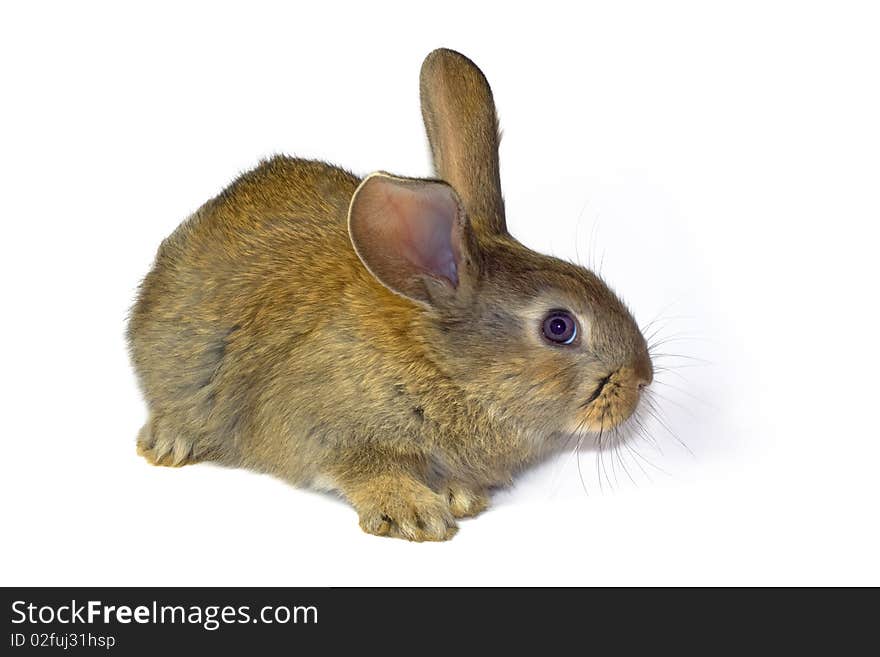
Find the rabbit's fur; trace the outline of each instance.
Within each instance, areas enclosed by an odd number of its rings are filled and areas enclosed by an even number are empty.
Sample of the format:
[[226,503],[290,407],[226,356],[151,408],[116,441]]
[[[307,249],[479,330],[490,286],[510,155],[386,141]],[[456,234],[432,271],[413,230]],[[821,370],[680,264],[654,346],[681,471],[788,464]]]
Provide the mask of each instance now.
[[[422,106],[438,180],[416,180],[375,173],[364,180],[325,163],[280,157],[266,161],[203,206],[163,242],[132,311],[128,333],[132,358],[150,413],[138,437],[138,451],[154,464],[175,466],[204,460],[271,473],[297,485],[337,491],[356,507],[364,531],[416,540],[448,540],[457,530],[455,518],[474,515],[487,507],[489,488],[508,483],[513,472],[561,444],[571,434],[610,427],[629,417],[653,374],[644,339],[627,309],[596,275],[582,268],[529,250],[507,234],[499,180],[497,123],[491,91],[479,68],[461,54],[441,48],[427,56],[421,74]],[[566,346],[550,343],[542,334],[542,320],[551,309],[568,309],[581,327],[576,342]]]

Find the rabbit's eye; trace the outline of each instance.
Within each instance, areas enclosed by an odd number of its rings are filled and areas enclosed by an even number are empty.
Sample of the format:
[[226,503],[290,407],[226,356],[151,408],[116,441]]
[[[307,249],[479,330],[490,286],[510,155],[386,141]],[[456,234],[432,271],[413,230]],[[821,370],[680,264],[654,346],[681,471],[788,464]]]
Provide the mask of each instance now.
[[569,345],[573,343],[577,337],[578,329],[576,320],[568,311],[562,310],[552,310],[545,318],[543,322],[542,329],[543,334],[546,339],[556,344],[563,345]]

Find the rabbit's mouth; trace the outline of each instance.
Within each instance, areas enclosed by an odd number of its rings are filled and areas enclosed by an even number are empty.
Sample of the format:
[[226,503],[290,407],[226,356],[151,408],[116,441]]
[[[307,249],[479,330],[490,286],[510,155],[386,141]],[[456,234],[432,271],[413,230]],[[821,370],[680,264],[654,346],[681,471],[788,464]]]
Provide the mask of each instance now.
[[602,393],[605,387],[611,379],[612,375],[610,373],[609,375],[600,380],[597,386],[593,392],[589,397],[584,404],[584,406],[588,406],[594,402]]
[[632,415],[639,403],[642,391],[650,382],[637,367],[622,367],[598,381],[595,388],[581,406],[583,414],[579,419],[580,426],[592,431],[603,431],[619,425]]

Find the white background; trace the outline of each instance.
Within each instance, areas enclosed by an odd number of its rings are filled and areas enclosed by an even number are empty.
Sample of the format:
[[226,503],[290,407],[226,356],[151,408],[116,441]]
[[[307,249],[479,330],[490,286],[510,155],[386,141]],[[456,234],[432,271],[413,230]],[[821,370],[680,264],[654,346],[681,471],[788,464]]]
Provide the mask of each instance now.
[[[877,508],[880,434],[874,409],[878,386],[876,265],[880,214],[880,23],[869,2],[522,3],[527,6],[446,3],[270,4],[146,4],[139,11],[116,3],[5,4],[0,17],[0,179],[2,183],[2,415],[0,583],[7,585],[762,584],[880,584]],[[431,173],[418,105],[417,77],[422,57],[438,45],[459,49],[480,64],[493,86],[504,132],[500,161],[511,231],[530,247],[599,266],[644,324],[657,317],[670,355],[656,385],[669,429],[652,423],[656,447],[642,441],[598,464],[595,450],[559,458],[524,475],[483,517],[466,522],[450,544],[413,544],[361,534],[354,511],[333,497],[294,489],[268,477],[202,465],[180,469],[151,468],[135,454],[134,438],[145,416],[123,341],[126,312],[160,242],[182,219],[262,157],[277,152],[326,159],[363,175],[378,168],[413,176]]]

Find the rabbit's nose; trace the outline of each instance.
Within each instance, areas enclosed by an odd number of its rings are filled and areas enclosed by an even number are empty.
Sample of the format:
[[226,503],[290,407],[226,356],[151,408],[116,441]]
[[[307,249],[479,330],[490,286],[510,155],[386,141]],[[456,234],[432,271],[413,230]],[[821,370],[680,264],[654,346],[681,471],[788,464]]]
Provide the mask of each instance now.
[[640,356],[633,365],[633,369],[638,389],[640,391],[644,390],[647,386],[651,384],[653,380],[653,367],[650,358],[646,353]]

